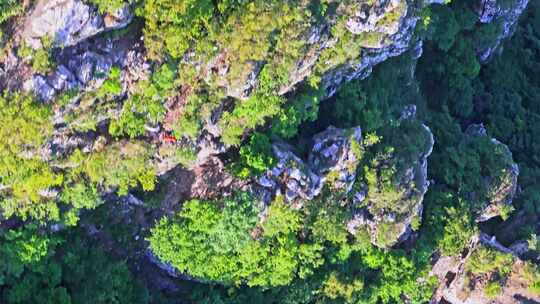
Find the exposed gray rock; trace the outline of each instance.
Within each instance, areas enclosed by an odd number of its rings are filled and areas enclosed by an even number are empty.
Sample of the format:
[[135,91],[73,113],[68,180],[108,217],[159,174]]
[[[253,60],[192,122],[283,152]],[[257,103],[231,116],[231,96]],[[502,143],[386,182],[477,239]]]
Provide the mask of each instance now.
[[274,144],[273,150],[278,162],[276,166],[267,172],[256,181],[252,188],[259,198],[266,204],[270,203],[276,196],[280,195],[284,196],[286,202],[291,203],[293,208],[301,208],[306,200],[310,200],[319,195],[325,184],[346,193],[350,191],[355,179],[358,160],[354,154],[352,147],[352,141],[361,142],[361,130],[357,127],[348,131],[330,126],[327,130],[314,136],[313,139],[314,143],[306,162],[296,155],[292,147],[283,143]]
[[247,68],[243,76],[231,83],[223,83],[227,89],[227,95],[235,98],[244,100],[248,98],[252,92],[254,87],[259,83],[257,78],[263,66],[263,62],[250,61],[245,64]]
[[499,22],[501,27],[501,33],[491,45],[485,46],[477,46],[476,50],[479,57],[482,62],[487,62],[500,47],[503,41],[512,35],[516,24],[528,4],[529,0],[512,0],[511,2],[498,0],[477,0],[476,12],[481,23],[488,23]]
[[521,258],[522,257],[527,253],[528,253],[530,249],[529,246],[528,242],[525,240],[519,240],[515,242],[508,248],[512,251],[512,253],[515,255]]
[[[282,96],[293,90],[294,86],[306,79],[313,71],[316,64],[327,65],[328,72],[324,73],[321,83],[331,97],[340,85],[353,79],[364,78],[368,76],[374,66],[391,57],[398,56],[409,49],[411,40],[418,17],[418,13],[421,7],[411,1],[403,0],[383,0],[367,4],[361,1],[349,3],[343,3],[344,10],[352,9],[352,12],[347,12],[348,18],[345,22],[345,28],[358,38],[362,35],[369,37],[377,37],[377,39],[358,39],[358,43],[363,47],[358,57],[348,60],[344,63],[319,62],[319,58],[325,50],[333,48],[337,42],[337,38],[332,36],[331,31],[337,20],[326,20],[306,29],[302,36],[295,39],[307,42],[301,55],[288,71],[288,81],[280,89],[278,93]],[[248,98],[258,82],[257,77],[264,63],[258,62],[228,63],[226,57],[226,50],[220,54],[206,67],[198,70],[214,71],[218,78],[218,84],[224,86],[228,95],[240,99]],[[231,64],[242,65],[242,75],[235,75],[235,83],[230,83],[225,79]]]
[[497,17],[498,17],[501,11],[501,7],[499,5],[497,0],[480,0],[479,2],[476,10],[478,15],[479,21],[482,23],[490,23]]
[[[41,99],[49,100],[64,91],[77,88],[81,91],[89,91],[94,90],[101,86],[106,79],[112,67],[117,66],[122,68],[123,80],[124,88],[128,91],[136,81],[146,77],[141,74],[148,74],[149,66],[145,60],[141,60],[141,52],[139,48],[140,45],[136,42],[131,45],[121,40],[113,40],[109,38],[104,38],[100,39],[91,39],[80,43],[75,46],[63,48],[57,52],[55,60],[58,66],[45,77],[35,75],[33,79],[40,79],[39,85],[29,86],[28,90],[34,91]],[[41,79],[44,79],[48,87],[52,88],[52,91],[43,86]],[[126,49],[127,45],[134,49]]]
[[[360,39],[361,51],[359,56],[336,66],[332,62],[324,63],[319,62],[320,55],[326,50],[336,46],[337,40],[330,33],[335,20],[328,20],[324,23],[316,25],[306,31],[300,40],[304,40],[308,43],[303,54],[289,72],[288,82],[279,91],[280,95],[286,94],[313,72],[315,64],[328,65],[328,69],[322,76],[321,85],[326,91],[328,96],[332,96],[341,84],[357,79],[364,79],[370,75],[374,66],[388,59],[402,54],[411,48],[414,30],[419,19],[419,12],[423,6],[435,4],[445,4],[449,2],[445,0],[424,0],[420,5],[404,0],[387,0],[383,1],[374,1],[370,4],[360,2],[352,6],[354,10],[345,22],[345,26],[348,31],[357,37],[368,34],[378,39]],[[501,21],[502,33],[494,43],[486,48],[478,46],[477,51],[480,59],[485,62],[500,45],[502,41],[512,35],[512,29],[529,0],[516,0],[508,6],[503,6],[501,0],[475,0],[479,1],[476,7],[480,22],[486,23],[497,22]],[[256,78],[262,67],[261,63],[246,62],[243,70],[245,74],[234,83],[220,83],[225,86],[229,96],[241,99],[247,99],[258,82]],[[422,42],[415,41],[414,51],[411,55],[416,58],[420,57],[422,53]],[[217,70],[222,71],[222,76],[226,75],[229,65]],[[214,63],[210,69],[216,68]]]
[[297,209],[301,208],[306,200],[310,200],[319,194],[323,186],[321,177],[317,176],[307,164],[292,152],[294,148],[283,143],[277,143],[273,145],[273,151],[278,161],[275,167],[267,172],[256,181],[252,188],[257,197],[266,204],[270,203],[276,196],[284,196],[286,201],[292,204],[291,206]]
[[354,34],[359,34],[367,32],[381,32],[390,35],[396,34],[399,29],[399,22],[384,22],[384,19],[390,14],[403,16],[408,7],[406,1],[398,0],[390,0],[388,1],[374,1],[374,5],[360,5],[352,17],[346,22],[346,26],[349,31]]
[[81,41],[107,30],[115,29],[123,27],[130,23],[133,15],[127,5],[114,14],[103,16],[98,13],[96,8],[89,5],[80,0],[38,0],[32,12],[27,16],[22,37],[32,48],[36,49],[41,47],[41,39],[46,36],[50,37],[54,39],[54,45],[63,47],[75,45]]
[[31,81],[31,83],[30,87],[36,94],[39,98],[45,101],[49,101],[52,100],[55,94],[55,90],[47,81],[43,76],[39,75],[35,75]]
[[70,89],[76,86],[76,80],[75,76],[67,67],[63,65],[59,65],[55,71],[48,77],[47,82],[57,91],[61,91],[65,90]]
[[409,50],[415,27],[419,18],[414,11],[414,8],[406,5],[397,21],[398,24],[396,32],[390,31],[384,35],[385,39],[382,39],[382,44],[376,47],[363,49],[360,57],[334,69],[325,74],[322,79],[322,84],[329,96],[334,95],[340,85],[355,79],[364,79],[370,75],[374,66],[392,57],[400,55]]
[[424,5],[439,4],[444,4],[449,2],[449,0],[424,0]]
[[417,111],[416,105],[407,105],[402,111],[400,116],[399,121],[401,121],[409,119],[414,119],[416,116],[416,109]]
[[314,136],[313,140],[314,144],[308,159],[308,164],[318,176],[324,177],[323,180],[327,181],[330,173],[331,179],[332,187],[336,189],[342,189],[348,192],[351,190],[356,176],[356,167],[358,160],[352,147],[354,140],[359,148],[362,141],[361,129],[357,127],[347,131],[330,126],[327,130]]
[[226,146],[218,140],[211,134],[206,132],[202,132],[204,133],[197,139],[196,145],[199,150],[197,156],[196,164],[202,164],[206,162],[211,156],[223,153],[226,151]]

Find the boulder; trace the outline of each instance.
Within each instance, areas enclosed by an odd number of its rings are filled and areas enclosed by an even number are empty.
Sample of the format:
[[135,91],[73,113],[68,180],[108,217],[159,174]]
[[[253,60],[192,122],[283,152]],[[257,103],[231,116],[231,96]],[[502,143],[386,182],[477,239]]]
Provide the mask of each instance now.
[[298,209],[302,207],[304,202],[312,199],[320,194],[323,185],[321,177],[315,174],[309,166],[293,152],[294,148],[284,143],[277,143],[273,145],[273,151],[278,161],[275,167],[265,173],[257,180],[253,186],[253,191],[260,200],[268,205],[277,196],[284,196],[286,202],[290,203],[293,208]]
[[31,79],[30,84],[30,89],[34,91],[37,96],[41,99],[45,101],[49,101],[53,99],[56,93],[54,87],[49,84],[46,79],[46,78],[40,75],[36,75]]
[[43,100],[50,100],[62,92],[72,89],[77,89],[81,91],[89,91],[94,90],[102,85],[113,66],[121,67],[125,82],[126,89],[135,83],[134,78],[141,79],[141,74],[148,73],[149,67],[147,62],[140,59],[141,56],[140,45],[137,41],[128,41],[134,37],[114,39],[104,37],[100,37],[81,42],[74,46],[62,48],[55,52],[55,57],[56,67],[45,76],[38,75],[34,75],[32,79],[33,85],[28,86],[27,89],[31,89],[35,94]]

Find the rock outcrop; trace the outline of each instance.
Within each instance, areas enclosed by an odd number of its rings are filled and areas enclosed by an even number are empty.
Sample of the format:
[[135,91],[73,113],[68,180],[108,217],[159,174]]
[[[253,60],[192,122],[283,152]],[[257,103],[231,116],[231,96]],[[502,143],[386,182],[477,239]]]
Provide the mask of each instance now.
[[[490,170],[484,170],[489,173],[482,177],[485,197],[476,198],[483,201],[481,209],[477,211],[476,217],[476,221],[480,222],[488,220],[505,212],[505,208],[511,208],[512,201],[516,193],[517,187],[517,181],[519,173],[519,168],[512,158],[512,154],[507,146],[493,138],[490,138],[492,149],[498,160],[498,169],[496,171]],[[463,141],[476,141],[486,139],[488,135],[484,126],[475,124],[468,127],[466,131],[467,136]]]
[[[418,154],[405,156],[398,152],[380,162],[374,161],[369,165],[373,171],[365,172],[363,179],[371,182],[366,183],[356,176],[359,162],[365,152],[362,140],[361,131],[358,127],[348,131],[331,127],[313,137],[313,145],[309,153],[307,162],[299,157],[292,147],[283,143],[273,144],[274,153],[278,161],[277,165],[255,181],[252,190],[266,206],[277,196],[281,195],[295,209],[301,209],[306,202],[322,194],[323,187],[330,187],[334,193],[339,193],[348,198],[349,204],[353,211],[353,217],[346,227],[351,234],[356,234],[360,230],[367,231],[374,245],[386,248],[406,239],[411,235],[414,221],[420,223],[422,211],[422,202],[429,185],[427,178],[427,159],[431,153],[434,143],[433,135],[427,126],[418,123],[415,119],[415,106],[408,106],[400,119],[403,124],[410,123],[415,124],[412,133],[404,136],[420,137],[418,150]],[[373,181],[367,176],[372,174],[383,176],[385,170],[394,174],[395,180],[391,182],[392,191],[386,188],[385,181]]]
[[324,185],[330,186],[345,193],[350,191],[355,180],[357,164],[359,160],[355,155],[353,149],[354,143],[358,144],[362,140],[360,127],[354,128],[348,131],[330,126],[327,130],[314,136],[313,139],[314,143],[309,155],[307,163],[296,155],[292,147],[284,143],[274,144],[273,151],[278,161],[276,166],[257,179],[252,189],[265,204],[270,203],[276,196],[283,195],[286,201],[293,207],[297,209],[301,208],[305,202],[319,195]]
[[322,78],[322,85],[326,89],[328,96],[332,96],[337,90],[341,84],[348,82],[354,79],[364,79],[370,75],[374,66],[392,57],[400,55],[409,50],[411,45],[415,26],[418,20],[418,8],[407,1],[377,1],[373,7],[369,7],[367,11],[363,6],[350,17],[347,22],[347,29],[355,35],[364,35],[364,37],[370,37],[358,42],[363,46],[360,56],[329,70]]
[[[319,22],[310,27],[306,28],[298,39],[305,42],[305,49],[289,70],[287,83],[283,84],[278,93],[283,95],[291,91],[295,85],[301,82],[314,72],[318,64],[324,66],[324,73],[321,83],[326,90],[328,96],[332,96],[340,85],[351,80],[366,77],[371,73],[373,67],[391,57],[398,56],[409,49],[421,6],[412,1],[404,0],[377,0],[368,4],[361,1],[342,2],[337,9],[343,15],[345,29],[355,42],[354,47],[359,49],[356,56],[337,61],[333,57],[321,63],[319,58],[324,57],[325,53],[339,46],[339,37],[332,36],[332,29],[338,23],[340,18],[333,18]],[[219,85],[224,86],[226,91],[229,96],[240,99],[247,99],[254,90],[258,83],[258,76],[265,62],[228,62],[226,50],[220,54],[202,70],[213,71],[217,74]],[[227,76],[233,65],[242,65],[240,77],[236,77],[234,81],[227,80]]]
[[[368,234],[373,244],[379,247],[386,248],[393,246],[409,238],[421,221],[423,206],[422,202],[430,184],[427,178],[427,159],[431,154],[434,143],[433,135],[428,127],[421,124],[414,135],[420,137],[425,145],[417,148],[418,154],[410,156],[406,159],[398,152],[378,160],[372,161],[372,167],[365,174],[365,183],[360,184],[357,191],[354,195],[354,217],[347,225],[348,231],[353,234],[364,232]],[[409,111],[404,111],[402,117],[406,120],[414,119],[414,114],[410,115]],[[393,176],[387,180],[389,174]]]
[[440,283],[430,303],[437,304],[488,304],[537,303],[540,299],[540,295],[531,289],[533,284],[537,284],[539,279],[538,266],[532,263],[521,260],[515,251],[502,245],[496,241],[494,237],[482,233],[473,238],[462,256],[458,257],[438,256],[432,268],[431,274],[438,278]]
[[98,13],[97,8],[91,6],[80,0],[41,0],[36,3],[32,12],[27,16],[22,37],[27,44],[36,49],[41,47],[41,39],[47,36],[53,39],[55,46],[63,47],[72,46],[88,38],[96,35],[104,31],[116,29],[124,27],[131,22],[133,15],[128,5],[126,5],[113,14],[102,15]]
[[477,46],[477,52],[479,57],[482,62],[488,61],[496,51],[500,48],[503,41],[512,35],[519,18],[527,6],[529,0],[513,0],[509,1],[497,0],[478,0],[478,1],[475,7],[480,22],[484,24],[493,23],[497,23],[497,26],[500,26],[500,33],[496,39],[489,45]]
[[116,66],[122,69],[125,90],[132,89],[132,85],[138,80],[147,77],[150,73],[150,65],[144,57],[140,43],[131,36],[116,38],[92,38],[81,42],[74,46],[58,49],[55,53],[56,67],[46,75],[35,74],[25,84],[26,90],[31,90],[44,101],[49,101],[64,91],[74,89],[81,91],[90,91],[99,88],[104,82],[112,67]]

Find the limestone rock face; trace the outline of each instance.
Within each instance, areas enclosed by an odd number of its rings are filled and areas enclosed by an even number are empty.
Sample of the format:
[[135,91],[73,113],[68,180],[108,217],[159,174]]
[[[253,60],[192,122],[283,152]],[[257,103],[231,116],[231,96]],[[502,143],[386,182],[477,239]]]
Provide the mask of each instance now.
[[97,9],[79,0],[41,0],[36,3],[34,10],[27,16],[22,37],[30,46],[36,49],[41,47],[41,39],[46,36],[54,39],[54,45],[63,47],[74,45],[81,41],[107,30],[116,29],[126,26],[134,16],[127,5],[112,15],[103,16],[98,13]]
[[278,160],[277,166],[267,172],[257,180],[254,190],[265,204],[270,203],[277,195],[283,195],[286,201],[290,203],[293,208],[298,209],[302,207],[304,202],[312,199],[320,193],[322,188],[321,178],[315,174],[309,166],[293,152],[293,148],[285,144],[274,144],[273,151]]
[[[334,68],[323,76],[322,83],[329,96],[333,95],[341,84],[356,79],[363,79],[370,75],[374,66],[388,59],[402,54],[407,51],[410,47],[415,26],[418,19],[415,7],[407,1],[376,1],[377,4],[366,11],[366,8],[360,10],[348,20],[347,25],[348,30],[357,35],[370,35],[372,38],[363,43],[363,48],[359,57]],[[374,37],[377,38],[375,42]]]
[[392,35],[398,31],[399,27],[399,22],[384,22],[384,18],[388,18],[388,14],[403,15],[403,10],[407,10],[407,5],[405,1],[395,0],[389,1],[376,1],[373,6],[365,5],[360,5],[352,17],[346,23],[347,28],[351,33],[356,34],[367,32],[383,32]]
[[[494,152],[501,156],[499,158],[502,169],[492,175],[483,176],[484,183],[487,190],[484,204],[482,210],[477,214],[476,219],[477,222],[485,221],[502,214],[504,208],[508,208],[511,204],[516,192],[518,186],[517,181],[519,174],[519,168],[512,158],[512,154],[506,145],[493,138],[490,139],[494,146]],[[487,136],[486,130],[483,125],[474,124],[468,127],[466,134],[470,137],[466,140],[476,140]]]
[[361,142],[361,131],[359,127],[348,131],[330,126],[327,130],[314,136],[314,143],[309,155],[307,162],[297,156],[291,146],[282,143],[274,144],[273,150],[278,162],[276,166],[258,179],[253,187],[255,193],[260,197],[263,202],[268,203],[278,195],[283,195],[286,202],[291,202],[291,206],[298,209],[302,207],[305,201],[310,200],[320,194],[324,185],[331,183],[333,188],[349,192],[355,179],[355,175],[358,159],[354,154],[352,146],[354,141]]
[[[373,243],[380,247],[386,248],[406,239],[411,235],[414,220],[421,220],[423,198],[429,186],[427,179],[427,159],[431,153],[434,143],[433,135],[427,126],[419,124],[415,136],[419,136],[422,147],[418,147],[418,154],[405,157],[398,154],[374,166],[382,166],[374,169],[377,175],[384,175],[383,171],[398,163],[402,164],[397,172],[392,171],[398,178],[397,184],[391,186],[396,190],[390,195],[386,195],[386,189],[378,188],[377,183],[366,185],[356,176],[358,164],[364,152],[360,127],[347,130],[331,127],[313,137],[313,144],[306,161],[298,156],[292,147],[283,143],[278,143],[273,146],[274,153],[278,161],[276,166],[255,181],[251,188],[258,198],[266,205],[270,204],[276,196],[281,195],[294,209],[300,209],[310,200],[320,195],[325,186],[332,188],[333,192],[340,193],[347,198],[347,204],[353,211],[353,218],[347,224],[347,230],[352,234],[356,234],[361,229],[368,232]],[[409,106],[403,112],[400,121],[408,122],[415,119],[415,106]]]
[[[422,216],[423,204],[423,198],[428,189],[430,183],[427,179],[427,159],[431,155],[434,143],[433,135],[427,126],[421,124],[422,132],[418,136],[423,136],[427,144],[419,149],[419,153],[408,160],[402,159],[396,155],[379,163],[372,174],[380,176],[385,175],[385,172],[393,172],[398,177],[399,181],[393,181],[391,185],[392,191],[381,185],[381,181],[361,185],[360,189],[354,196],[354,217],[347,225],[348,232],[355,234],[366,231],[373,244],[382,248],[387,248],[395,245],[409,238],[414,230],[414,223],[419,224]],[[407,163],[400,167],[395,167],[391,164]]]
[[[102,37],[98,39],[90,39],[102,32],[125,27],[131,22],[133,15],[128,4],[113,14],[100,15],[96,8],[79,0],[43,0],[36,3],[35,7],[25,18],[24,28],[21,34],[21,39],[32,48],[37,49],[41,47],[41,39],[47,37],[53,39],[53,48],[59,47],[53,53],[56,67],[46,75],[32,74],[24,83],[25,89],[32,91],[44,101],[50,101],[61,92],[71,89],[94,89],[101,86],[113,65],[122,67],[127,73],[133,68],[134,62],[133,57],[137,57],[135,50],[139,49],[139,43],[132,37],[124,37],[115,39]],[[145,63],[139,60],[136,64],[144,67]]]
[[31,90],[44,101],[49,101],[62,92],[72,89],[87,90],[94,90],[102,85],[113,66],[122,68],[127,90],[131,88],[130,84],[136,82],[137,79],[144,78],[149,72],[149,65],[144,59],[138,43],[128,44],[124,41],[105,38],[103,39],[89,39],[93,41],[84,41],[74,46],[64,48],[58,51],[55,60],[57,64],[56,68],[46,75],[34,74],[31,79],[27,82],[27,90]]
[[[369,4],[362,1],[353,1],[347,4],[343,3],[338,9],[345,18],[345,29],[350,33],[361,48],[358,56],[342,63],[329,62],[322,62],[325,72],[322,79],[322,86],[327,90],[328,96],[333,95],[340,84],[354,79],[367,77],[374,66],[391,57],[397,56],[408,50],[411,42],[420,7],[412,1],[404,0],[376,0]],[[330,19],[313,25],[305,30],[301,37],[295,38],[305,42],[305,49],[288,71],[288,80],[280,89],[278,93],[282,95],[291,91],[295,85],[304,80],[313,73],[316,64],[325,51],[335,47],[339,40],[331,34],[332,28],[336,26],[336,20]],[[226,91],[229,96],[241,99],[247,99],[258,84],[257,78],[262,66],[262,62],[226,63],[226,51],[217,57],[206,69],[218,71],[218,77],[225,78],[232,65],[243,65],[241,76],[233,81],[220,81],[219,84],[225,86]]]
[[501,33],[491,45],[485,46],[477,46],[477,52],[479,57],[482,62],[487,62],[500,47],[503,41],[512,35],[516,24],[519,18],[527,6],[529,0],[514,0],[510,1],[494,0],[478,0],[476,7],[476,10],[480,23],[488,23],[499,22],[501,27]]

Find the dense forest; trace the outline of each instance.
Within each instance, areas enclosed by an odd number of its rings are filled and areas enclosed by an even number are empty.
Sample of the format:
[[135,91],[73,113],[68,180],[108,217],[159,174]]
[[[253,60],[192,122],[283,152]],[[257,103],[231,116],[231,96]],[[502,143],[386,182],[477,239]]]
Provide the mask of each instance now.
[[540,303],[540,7],[540,2],[521,0],[65,0],[0,0],[0,303],[172,303]]

